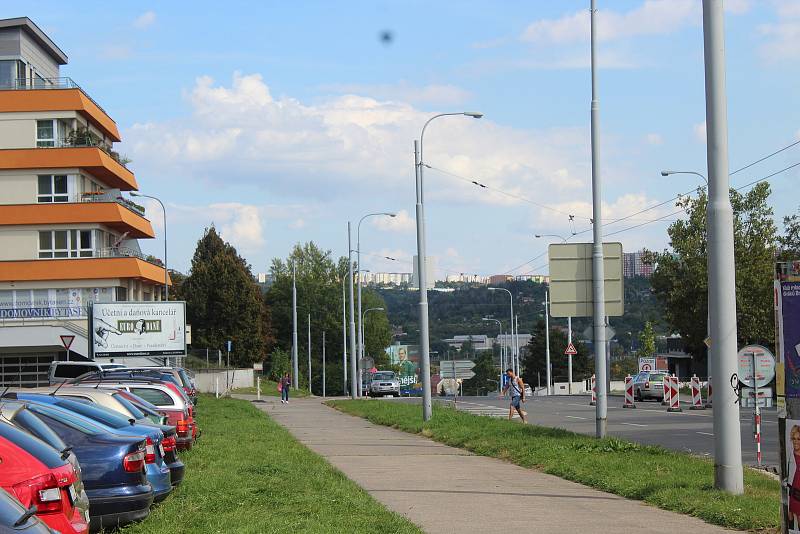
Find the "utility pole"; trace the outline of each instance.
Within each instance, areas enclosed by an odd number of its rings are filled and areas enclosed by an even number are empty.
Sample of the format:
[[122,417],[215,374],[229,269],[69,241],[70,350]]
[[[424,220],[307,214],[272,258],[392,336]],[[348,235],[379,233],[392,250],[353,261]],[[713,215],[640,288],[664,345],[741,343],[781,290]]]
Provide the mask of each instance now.
[[322,343],[322,395],[324,399],[326,396],[326,364],[325,345],[326,343],[325,338],[326,334],[323,330]]
[[292,355],[292,359],[293,373],[292,371],[293,388],[298,390],[299,384],[298,355],[298,341],[297,318],[297,302],[296,279],[296,268],[293,261],[293,274],[292,297],[293,334]]
[[[572,382],[573,378],[572,363],[572,354],[568,354],[568,394],[572,395]],[[572,345],[572,326],[571,317],[568,317],[568,345]]]
[[422,387],[423,421],[429,421],[432,415],[432,406],[430,372],[429,334],[426,256],[424,205],[423,196],[423,174],[418,143],[415,139],[414,145],[416,184],[416,212],[417,234],[417,263],[419,294],[419,306],[421,375]]
[[312,315],[308,314],[308,372],[308,385],[309,393],[313,392],[312,391],[311,384],[312,379],[311,362],[311,316]]
[[591,0],[591,98],[591,133],[593,212],[593,317],[594,340],[596,387],[596,438],[606,437],[607,427],[607,369],[606,364],[604,274],[602,208],[602,185],[599,164],[599,106],[597,90],[596,33],[596,11],[595,0]]
[[345,278],[343,278],[342,283],[342,323],[343,345],[343,395],[347,397],[347,337],[346,314],[346,305],[345,282]]
[[716,488],[735,494],[743,494],[743,472],[741,452],[741,435],[738,400],[735,391],[727,385],[729,379],[737,374],[737,337],[735,271],[733,225],[733,211],[730,203],[727,132],[727,102],[726,91],[723,10],[722,0],[703,0],[703,17],[707,142],[707,157],[709,188],[707,211],[710,337],[713,341],[710,348],[711,373],[719,387],[714,388],[714,408],[713,412],[715,483]]
[[350,321],[349,325],[350,331],[350,366],[351,388],[351,398],[356,399],[360,394],[360,384],[357,383],[356,340],[354,309],[354,288],[351,234],[351,223],[348,221],[348,252],[349,274],[349,307]]
[[547,385],[546,389],[547,395],[551,395],[551,385],[552,381],[551,370],[550,349],[549,314],[549,295],[547,291],[545,293],[545,299],[544,306],[545,304],[546,339],[546,364],[547,370],[546,375],[547,381]]
[[516,368],[515,375],[521,375],[520,356],[519,329],[519,319],[517,314],[515,317],[515,334],[516,339],[515,341],[516,349],[516,353],[515,362]]

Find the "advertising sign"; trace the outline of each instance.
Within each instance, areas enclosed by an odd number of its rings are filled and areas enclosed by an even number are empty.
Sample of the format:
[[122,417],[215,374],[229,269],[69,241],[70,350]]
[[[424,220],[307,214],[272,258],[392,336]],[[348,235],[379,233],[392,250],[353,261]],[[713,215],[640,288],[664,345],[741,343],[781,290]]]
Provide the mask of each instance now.
[[785,396],[791,398],[800,398],[800,281],[782,281],[780,285],[780,315],[782,320],[780,334],[785,377]]
[[757,387],[762,388],[771,382],[775,375],[775,359],[771,352],[765,347],[758,345],[748,345],[740,350],[737,355],[738,361],[738,375],[739,381],[750,388]]
[[791,488],[800,488],[800,447],[800,420],[787,419],[785,429],[786,438],[783,444],[786,452],[785,456],[786,460],[782,467],[782,471],[787,475],[786,479],[789,491],[784,495],[784,503],[783,516],[786,522],[787,531],[791,534],[800,534],[800,521],[798,517],[800,514],[800,493],[795,493]]
[[186,355],[185,332],[185,302],[166,301],[164,302],[130,302],[96,303],[90,308],[90,340],[94,357],[115,356],[159,356]]

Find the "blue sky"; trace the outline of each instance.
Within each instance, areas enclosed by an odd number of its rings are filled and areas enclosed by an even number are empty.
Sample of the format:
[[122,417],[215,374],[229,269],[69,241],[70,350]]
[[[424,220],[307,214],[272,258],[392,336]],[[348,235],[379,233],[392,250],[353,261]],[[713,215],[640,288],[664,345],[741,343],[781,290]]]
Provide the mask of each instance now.
[[[106,108],[122,130],[121,152],[130,157],[142,192],[160,197],[167,204],[171,267],[187,271],[195,244],[205,227],[213,223],[261,273],[273,257],[284,257],[295,242],[313,240],[338,255],[346,253],[346,222],[373,211],[397,211],[395,220],[370,219],[361,226],[365,268],[408,272],[415,245],[412,141],[428,116],[443,111],[479,110],[486,115],[481,121],[459,117],[440,119],[426,132],[425,161],[434,168],[425,174],[429,254],[438,256],[439,276],[459,272],[480,274],[546,272],[546,257],[523,265],[546,250],[546,243],[533,237],[536,232],[564,234],[589,227],[590,202],[588,1],[426,2],[206,2],[116,3],[83,1],[80,10],[65,2],[4,2],[5,17],[29,16],[70,56],[63,70]],[[599,0],[600,46],[601,165],[607,219],[623,217],[697,186],[691,176],[659,177],[661,168],[705,171],[703,59],[700,0]],[[796,96],[800,58],[800,1],[726,1],[730,163],[732,171],[800,138],[800,119]],[[666,226],[673,217],[614,235],[629,250],[666,247]],[[796,169],[771,179],[776,218],[798,210]],[[800,145],[732,177],[732,185],[740,185],[800,161]],[[675,209],[667,205],[606,228],[610,233],[670,214]],[[158,239],[142,243],[144,250],[161,254],[161,217],[155,206],[148,205],[148,215],[158,227]],[[474,179],[494,189],[480,189],[462,178]],[[394,38],[386,45],[378,37],[384,30]],[[395,256],[397,263],[376,256]]]

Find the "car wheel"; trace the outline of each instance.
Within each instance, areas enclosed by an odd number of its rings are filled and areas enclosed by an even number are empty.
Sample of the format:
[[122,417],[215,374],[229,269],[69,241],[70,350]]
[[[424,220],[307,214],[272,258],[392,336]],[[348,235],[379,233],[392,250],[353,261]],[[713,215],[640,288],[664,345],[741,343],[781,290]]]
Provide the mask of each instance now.
[[643,399],[641,391],[641,390],[636,389],[634,395],[634,400],[637,402],[643,402],[644,399]]

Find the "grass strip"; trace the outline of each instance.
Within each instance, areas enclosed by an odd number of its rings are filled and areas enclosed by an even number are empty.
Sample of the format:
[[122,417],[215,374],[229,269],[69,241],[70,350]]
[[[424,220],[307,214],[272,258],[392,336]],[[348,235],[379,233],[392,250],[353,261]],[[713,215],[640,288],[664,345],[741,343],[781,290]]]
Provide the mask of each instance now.
[[[280,397],[280,393],[277,388],[277,382],[265,380],[261,380],[261,396],[267,396]],[[254,380],[254,385],[250,387],[235,388],[230,392],[234,394],[251,394],[255,395],[257,391]],[[290,399],[298,397],[308,397],[309,393],[307,389],[299,388],[299,389],[290,389]]]
[[420,405],[363,400],[333,400],[326,403],[343,412],[365,418],[374,423],[425,436],[448,445],[465,449],[477,454],[501,459],[628,498],[643,501],[660,508],[698,517],[709,523],[740,530],[776,530],[779,525],[779,485],[777,481],[757,472],[745,470],[745,493],[739,497],[713,489],[714,465],[708,460],[654,446],[647,446],[617,438],[597,439],[561,429],[522,424],[492,417],[475,415],[434,404],[434,418],[423,424]]
[[124,529],[125,534],[171,534],[188,532],[217,533],[373,533],[377,532],[420,533],[419,529],[403,517],[389,511],[323,459],[300,444],[283,428],[247,401],[226,398],[216,399],[206,394],[199,404],[198,417],[203,434],[194,449],[180,455],[186,466],[185,480],[164,503],[154,507],[147,520]]

